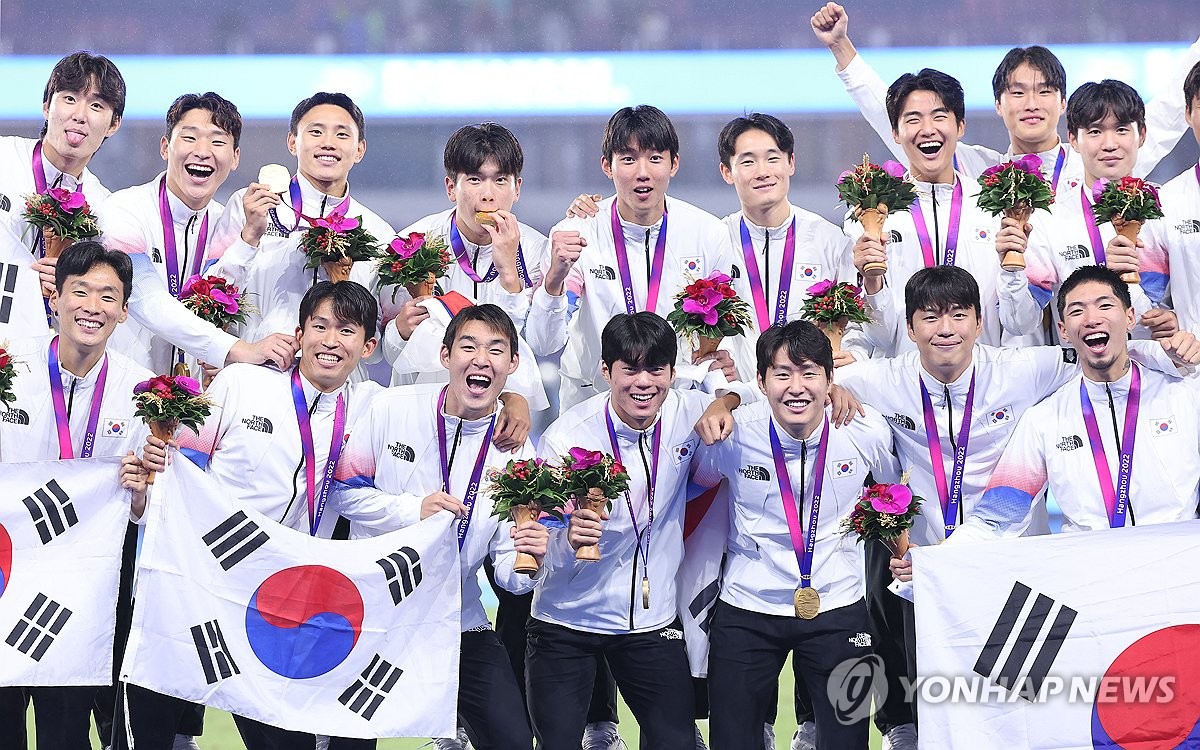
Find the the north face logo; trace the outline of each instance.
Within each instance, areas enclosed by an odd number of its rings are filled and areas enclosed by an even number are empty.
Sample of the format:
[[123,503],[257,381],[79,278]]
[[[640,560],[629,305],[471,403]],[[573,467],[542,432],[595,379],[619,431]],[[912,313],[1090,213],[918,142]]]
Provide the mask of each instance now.
[[290,235],[277,228],[279,227],[273,222],[269,222],[266,230],[264,233],[265,236],[269,236],[286,238]]
[[[1200,220],[1194,219],[1186,220],[1179,223],[1176,228],[1181,234],[1193,234],[1200,233]],[[0,206],[4,206],[1,203]]]
[[1059,253],[1066,260],[1079,260],[1087,258],[1091,255],[1090,250],[1086,247],[1082,245],[1070,245]]
[[1065,452],[1077,449],[1083,447],[1083,442],[1079,435],[1072,435],[1068,436],[1064,436],[1057,444],[1056,447],[1061,451]]
[[152,257],[152,262],[158,264],[163,262],[163,257],[161,249],[156,247],[152,248],[151,259]]
[[9,212],[11,209],[11,201],[6,195],[0,194],[0,211]]
[[885,415],[885,419],[897,427],[911,431],[916,431],[916,423],[912,418],[898,413],[891,415]]
[[616,273],[611,267],[605,266],[601,266],[596,268],[590,269],[594,277],[599,280],[616,280]]
[[736,279],[741,277],[741,273],[740,269],[737,265],[733,265],[731,269],[731,278]]
[[898,230],[890,230],[888,235],[890,243],[899,243],[903,241],[903,238],[901,234]]
[[415,462],[415,451],[411,446],[398,442],[394,442],[387,446],[394,458],[409,462]]
[[273,424],[268,418],[260,416],[250,416],[242,420],[245,427],[250,430],[257,431],[267,434],[273,434]]
[[754,465],[749,465],[738,470],[746,479],[762,481],[770,481],[770,474],[765,467]]
[[19,408],[11,407],[4,411],[0,412],[0,421],[7,423],[21,425],[29,425],[29,417],[27,412]]

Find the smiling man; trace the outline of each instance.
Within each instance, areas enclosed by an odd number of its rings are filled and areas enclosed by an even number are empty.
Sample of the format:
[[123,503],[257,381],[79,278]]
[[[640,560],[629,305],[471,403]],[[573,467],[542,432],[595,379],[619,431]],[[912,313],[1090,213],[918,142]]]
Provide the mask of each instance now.
[[[518,364],[516,329],[507,312],[492,303],[463,308],[448,325],[441,349],[441,364],[449,371],[449,384],[392,388],[374,400],[371,411],[353,433],[346,447],[346,461],[339,468],[337,493],[388,505],[401,515],[405,526],[445,510],[458,516],[457,532],[462,578],[462,623],[458,717],[472,745],[481,750],[527,750],[533,742],[525,707],[507,652],[490,625],[481,600],[478,573],[486,558],[491,561],[496,583],[516,594],[531,592],[542,573],[530,577],[513,572],[515,553],[522,552],[541,560],[546,552],[547,528],[534,520],[517,525],[492,515],[492,501],[485,479],[489,471],[503,469],[509,459],[533,458],[533,446],[528,441],[510,457],[492,443],[503,404],[498,398]],[[356,525],[352,528],[355,535],[371,532]],[[450,747],[454,740],[438,740],[438,746]]]
[[[688,283],[717,271],[730,274],[733,259],[727,231],[716,217],[666,194],[671,180],[679,169],[679,139],[667,114],[649,104],[620,109],[608,121],[602,146],[601,168],[614,185],[616,194],[599,202],[595,216],[565,219],[551,230],[551,248],[541,287],[534,294],[526,329],[526,336],[537,355],[549,355],[565,347],[561,362],[560,406],[564,411],[609,387],[601,372],[600,347],[601,331],[616,314],[650,311],[665,317],[673,308],[676,294]],[[736,379],[736,369],[730,356],[723,351],[709,357],[718,362],[730,380]],[[568,297],[578,301],[578,309],[568,326]]]
[[[292,112],[287,139],[288,151],[296,157],[298,167],[285,195],[273,193],[268,185],[256,182],[234,193],[215,229],[211,252],[219,257],[210,272],[228,278],[255,298],[259,312],[252,314],[240,334],[251,341],[274,333],[291,333],[302,296],[318,281],[330,279],[327,268],[305,268],[307,261],[299,245],[303,232],[311,226],[312,220],[336,213],[361,220],[361,225],[383,245],[395,235],[390,225],[351,196],[348,176],[354,165],[362,160],[366,152],[365,121],[361,110],[347,94],[320,92],[298,103]],[[355,262],[349,277],[374,290],[376,278],[370,261]]]
[[195,316],[178,301],[187,279],[203,271],[211,233],[224,208],[212,198],[239,162],[242,119],[235,105],[215,93],[181,95],[172,104],[166,115],[166,131],[160,141],[160,155],[166,163],[166,170],[148,183],[116,192],[109,199],[99,222],[108,246],[128,253],[134,262],[135,282],[129,310],[134,320],[116,335],[113,346],[156,372],[167,373],[189,353],[203,361],[216,364],[273,361],[287,367],[294,352],[290,336],[271,336],[251,345]]

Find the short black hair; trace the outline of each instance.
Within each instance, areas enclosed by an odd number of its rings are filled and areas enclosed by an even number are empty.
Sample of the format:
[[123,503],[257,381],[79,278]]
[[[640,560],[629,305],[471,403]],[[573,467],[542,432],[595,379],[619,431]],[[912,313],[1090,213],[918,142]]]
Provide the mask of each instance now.
[[[126,85],[123,77],[116,65],[109,58],[84,51],[78,51],[58,60],[51,72],[43,91],[43,104],[48,106],[54,94],[60,91],[74,91],[81,92],[93,90],[111,107],[113,112],[110,125],[116,124],[123,116],[126,98]],[[44,124],[40,135],[45,136],[49,124]]]
[[496,333],[507,339],[510,349],[511,356],[515,357],[518,353],[518,336],[516,328],[508,314],[495,304],[488,303],[465,307],[455,314],[447,327],[441,344],[447,349],[452,349],[459,332],[467,323],[475,321],[482,322]]
[[611,116],[606,126],[602,143],[602,153],[604,160],[611,164],[614,153],[631,149],[635,144],[640,149],[644,150],[669,152],[673,160],[679,153],[679,141],[677,133],[671,121],[663,111],[651,105],[644,104],[631,107],[624,107]]
[[1096,282],[1108,285],[1112,288],[1114,294],[1126,310],[1133,306],[1128,284],[1121,279],[1120,274],[1105,266],[1091,265],[1078,267],[1059,287],[1056,305],[1060,321],[1065,311],[1067,295],[1080,285],[1089,282]]
[[957,307],[974,309],[977,318],[981,317],[981,297],[978,283],[972,274],[964,269],[953,265],[939,265],[919,270],[911,276],[905,286],[906,319],[910,328],[916,312],[929,310],[942,313]]
[[1140,132],[1146,128],[1145,106],[1142,98],[1135,89],[1124,82],[1112,79],[1105,79],[1099,82],[1089,82],[1082,85],[1069,97],[1066,109],[1068,133],[1075,134],[1080,130],[1103,120],[1110,114],[1114,116],[1119,124],[1136,123]]
[[678,354],[678,345],[675,330],[660,316],[648,310],[631,314],[619,314],[613,317],[603,329],[601,341],[601,355],[603,364],[610,369],[619,360],[633,366],[645,368],[668,366],[673,367]]
[[201,94],[190,93],[179,96],[170,106],[166,115],[166,137],[169,141],[176,127],[188,111],[199,109],[209,112],[212,123],[231,136],[234,148],[238,148],[242,129],[242,119],[240,113],[234,104],[212,91]]
[[514,134],[506,128],[494,122],[462,126],[447,141],[444,152],[444,167],[447,176],[453,179],[462,174],[472,174],[478,172],[486,160],[493,157],[497,162],[501,174],[520,177],[524,161],[523,151]]
[[1015,47],[1009,50],[996,69],[992,79],[992,85],[995,101],[999,102],[1003,93],[1007,90],[1011,76],[1020,65],[1026,63],[1043,75],[1046,85],[1060,92],[1062,98],[1066,98],[1066,72],[1060,60],[1048,49],[1038,44],[1027,47]]
[[58,258],[55,268],[55,288],[61,295],[69,276],[81,276],[89,272],[94,266],[101,265],[110,267],[121,281],[123,293],[122,305],[127,304],[131,294],[133,282],[133,268],[131,259],[126,253],[108,249],[98,241],[90,240],[82,240],[67,247]]
[[720,162],[727,166],[731,166],[735,151],[737,139],[746,132],[752,130],[761,130],[773,138],[779,150],[790,157],[794,156],[795,137],[789,127],[778,118],[765,113],[753,113],[733,119],[725,125],[718,138],[718,150]]
[[1183,89],[1185,100],[1185,107],[1186,111],[1190,112],[1197,96],[1200,92],[1200,61],[1190,69],[1186,77],[1183,85]]
[[965,108],[963,88],[958,80],[943,72],[929,68],[924,68],[915,74],[907,73],[895,80],[887,90],[885,104],[893,132],[898,132],[898,125],[907,97],[915,91],[929,91],[938,96],[944,106],[953,113],[958,123],[965,122]]
[[832,346],[827,336],[809,320],[795,320],[787,323],[772,325],[759,336],[756,346],[757,371],[760,381],[765,379],[777,353],[781,348],[786,347],[789,360],[797,366],[810,362],[821,367],[825,372],[827,377],[832,377],[834,367]]
[[318,106],[327,104],[341,107],[349,113],[357,129],[360,143],[365,140],[365,120],[361,110],[350,97],[343,93],[319,92],[298,103],[292,112],[289,125],[289,130],[292,135],[298,135],[298,128],[301,120],[309,111]]
[[328,281],[319,281],[306,292],[301,300],[299,312],[299,324],[301,329],[323,301],[331,300],[334,315],[339,319],[360,325],[364,331],[364,342],[376,336],[378,323],[378,303],[374,295],[361,284],[351,281],[332,282]]

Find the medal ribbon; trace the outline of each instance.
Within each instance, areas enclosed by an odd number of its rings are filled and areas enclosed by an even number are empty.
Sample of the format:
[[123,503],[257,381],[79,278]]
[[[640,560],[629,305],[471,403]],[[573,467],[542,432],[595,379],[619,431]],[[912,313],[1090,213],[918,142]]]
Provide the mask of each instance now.
[[[625,499],[635,533],[638,550],[641,554],[644,568],[647,572],[643,575],[648,576],[648,560],[654,514],[654,498],[659,464],[660,444],[662,431],[661,423],[654,428],[654,433],[651,443],[651,474],[647,489],[648,511],[647,526],[639,531],[634,507],[628,489],[624,493]],[[610,409],[605,408],[605,416],[607,429],[614,458],[624,465],[621,455],[617,437]]]
[[[466,516],[457,522],[457,532],[458,548],[462,550],[473,514],[473,508],[477,497],[485,461],[492,439],[497,415],[493,413],[468,484],[467,490],[461,500],[468,510]],[[440,391],[437,404],[438,434],[438,442],[443,491],[450,494],[450,470],[447,446],[447,432],[446,423],[443,413],[447,391],[447,386]]]
[[336,404],[332,438],[325,470],[319,488],[316,485],[316,467],[315,448],[311,425],[311,420],[300,378],[299,366],[292,370],[291,389],[300,431],[305,469],[307,502],[310,530],[310,535],[315,536],[333,483],[333,479],[345,439],[346,406],[343,393],[338,395]]
[[[943,264],[948,266],[955,265],[956,252],[959,233],[963,198],[963,190],[961,181],[956,176],[952,196],[952,201]],[[919,199],[912,203],[911,212],[924,260],[924,267],[929,268],[935,265],[935,260],[933,245],[930,234],[924,220]],[[936,201],[936,186],[931,186],[931,195]],[[935,233],[938,229],[935,225],[934,229]]]
[[[611,207],[611,224],[618,267],[623,290],[625,306],[628,314],[634,314],[637,310],[635,302],[628,259],[626,253],[626,244],[615,198]],[[655,312],[661,281],[667,233],[667,212],[664,206],[664,211],[655,248],[650,276],[648,280],[648,290],[645,311]]]
[[1066,153],[1065,147],[1060,144],[1058,155],[1056,159],[1051,182],[1052,193],[1056,192],[1061,172],[1065,163]]
[[943,513],[945,536],[948,538],[956,528],[969,441],[975,388],[975,375],[973,371],[968,391],[963,416],[963,420],[957,440],[950,482],[948,486],[935,417],[929,393],[922,379],[918,376],[921,391],[924,420],[927,436],[927,444],[935,483]]
[[[58,356],[58,336],[54,336],[49,348],[48,369],[60,454],[59,459],[75,459]],[[95,384],[83,445],[78,458],[91,458],[94,449],[100,412],[109,364],[106,353]]]
[[[296,217],[296,223],[289,229],[283,226],[280,222],[275,208],[270,209],[269,215],[274,226],[286,237],[298,229],[302,220],[312,226],[315,220],[323,217],[310,217],[302,213],[303,205],[303,199],[297,176],[293,176],[289,185],[289,198],[291,202],[290,207]],[[350,209],[350,197],[347,189],[347,196],[329,213],[340,213],[344,216]]]
[[[159,187],[159,210],[164,236],[164,247],[168,286],[173,297],[179,300],[183,278],[180,277],[173,217],[167,193],[166,178],[164,174]],[[199,231],[196,248],[192,260],[189,278],[200,273],[208,236],[209,216],[206,209]]]
[[[452,213],[450,223],[450,244],[458,264],[465,274],[475,283],[488,283],[498,278],[498,270],[493,263],[485,275],[481,278],[472,266],[464,243],[457,227],[456,220]],[[522,246],[518,244],[516,259],[517,271],[525,289],[532,288],[534,285],[527,272]]]
[[1101,238],[1091,203],[1088,197],[1086,186],[1080,190],[1083,218],[1089,237],[1089,241],[1092,246],[1095,265],[1106,265],[1106,259],[1105,246]]
[[[773,324],[780,324],[786,320],[795,253],[795,235],[796,221],[794,216],[787,232],[773,319],[769,318],[762,276],[764,272],[760,271],[748,227],[744,218],[740,222],[740,232],[744,261],[746,267],[760,333]],[[769,275],[769,268],[764,271]]]
[[[769,435],[779,491],[793,546],[800,570],[801,588],[811,588],[811,572],[826,463],[829,432],[829,419],[825,416],[814,473],[812,501],[806,539],[801,529],[800,507],[797,503],[789,476],[782,446],[773,419],[769,424]],[[801,496],[800,505],[805,500]]]
[[1116,489],[1114,487],[1093,407],[1086,386],[1086,380],[1081,381],[1080,388],[1081,407],[1098,478],[1111,528],[1124,527],[1128,508],[1133,468],[1132,464],[1140,402],[1140,373],[1137,365],[1132,363],[1131,381],[1125,410],[1124,429],[1121,439]]

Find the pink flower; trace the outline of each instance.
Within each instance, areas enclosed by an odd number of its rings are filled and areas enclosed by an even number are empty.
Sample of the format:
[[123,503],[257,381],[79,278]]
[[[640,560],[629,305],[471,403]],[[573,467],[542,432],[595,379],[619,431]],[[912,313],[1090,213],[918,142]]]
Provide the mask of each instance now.
[[324,228],[334,232],[341,233],[357,228],[360,225],[357,219],[347,217],[343,214],[335,211],[327,216],[322,218],[317,219],[313,222],[314,226]]
[[1004,169],[1006,165],[1002,164],[998,164],[990,167],[986,169],[981,173],[981,177],[986,177],[991,176],[996,174]]
[[707,277],[707,280],[715,284],[726,284],[730,282],[732,277],[719,271],[715,271]]
[[881,167],[884,172],[890,176],[898,179],[903,178],[906,172],[906,168],[901,164],[893,160],[888,160],[883,163]]
[[725,298],[719,291],[711,289],[701,289],[693,296],[684,299],[681,307],[684,313],[700,315],[706,325],[716,325],[719,319],[719,313],[716,309],[717,305]]
[[389,243],[389,248],[401,258],[407,259],[413,256],[425,243],[425,235],[421,233],[413,232],[404,238],[398,236]]
[[198,396],[201,392],[200,384],[195,380],[189,377],[183,376],[175,376],[174,383],[190,396]]
[[239,309],[237,298],[231,295],[222,289],[214,287],[210,292],[210,296],[213,300],[222,305],[226,313],[231,314],[236,314]]
[[836,183],[840,184],[848,178],[853,178],[854,174],[854,170],[846,170],[841,173]]
[[913,496],[911,490],[903,484],[892,484],[885,487],[881,493],[871,492],[870,499],[872,507],[878,512],[891,514],[902,514],[906,512],[911,504]]
[[52,188],[48,192],[51,197],[65,210],[70,211],[78,210],[86,205],[86,201],[85,197],[81,191],[71,191],[61,188]]
[[583,470],[599,464],[603,461],[604,455],[601,451],[590,451],[586,449],[578,447],[574,447],[569,450],[569,454],[572,462],[569,467],[573,471]]
[[825,295],[835,286],[835,282],[831,280],[822,280],[808,287],[807,292],[810,296],[816,297]]
[[1106,189],[1110,181],[1106,178],[1102,178],[1097,180],[1092,187],[1092,194],[1093,200],[1099,200]]
[[1040,174],[1040,169],[1042,165],[1042,161],[1040,157],[1035,154],[1027,154],[1013,162],[1015,167],[1031,174]]

